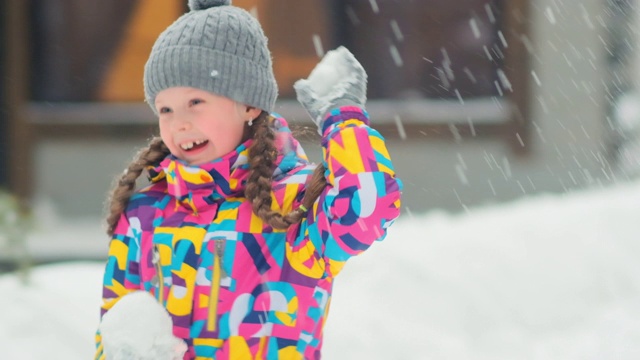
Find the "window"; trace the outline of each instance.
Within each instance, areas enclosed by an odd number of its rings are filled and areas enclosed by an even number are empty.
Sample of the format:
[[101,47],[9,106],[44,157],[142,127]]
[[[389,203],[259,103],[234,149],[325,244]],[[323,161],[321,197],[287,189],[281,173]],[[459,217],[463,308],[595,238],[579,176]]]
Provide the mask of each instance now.
[[499,1],[479,1],[465,0],[461,1],[433,0],[423,3],[412,1],[378,1],[347,0],[340,3],[342,8],[337,13],[342,15],[340,21],[342,25],[341,40],[358,55],[365,68],[369,70],[371,98],[417,98],[448,99],[499,96],[500,92],[507,91],[508,84],[499,82],[499,70],[504,66],[504,43],[500,41],[501,35],[500,22],[501,6]]

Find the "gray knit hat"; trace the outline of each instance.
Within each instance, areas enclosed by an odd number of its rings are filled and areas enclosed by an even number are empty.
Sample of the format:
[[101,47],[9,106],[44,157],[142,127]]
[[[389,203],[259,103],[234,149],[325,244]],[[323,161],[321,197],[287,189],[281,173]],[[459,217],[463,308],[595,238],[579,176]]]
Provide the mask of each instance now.
[[170,87],[181,86],[193,87],[214,93],[263,110],[272,112],[278,91],[277,84],[273,73],[271,55],[267,46],[267,40],[258,21],[245,10],[231,5],[231,0],[187,0],[191,11],[181,16],[160,35],[153,46],[150,56],[145,66],[144,79],[145,99],[155,112],[155,98],[159,92]]

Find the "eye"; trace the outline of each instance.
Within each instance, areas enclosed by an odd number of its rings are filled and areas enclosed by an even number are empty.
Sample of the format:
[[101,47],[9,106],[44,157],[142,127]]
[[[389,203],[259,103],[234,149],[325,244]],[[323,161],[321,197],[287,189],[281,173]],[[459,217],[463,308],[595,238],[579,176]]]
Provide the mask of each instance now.
[[195,98],[197,99],[192,99],[189,103],[190,107],[191,106],[197,105],[200,104],[205,102],[201,99]]
[[161,114],[165,114],[170,113],[173,111],[170,108],[166,107],[162,107],[159,109],[159,113]]

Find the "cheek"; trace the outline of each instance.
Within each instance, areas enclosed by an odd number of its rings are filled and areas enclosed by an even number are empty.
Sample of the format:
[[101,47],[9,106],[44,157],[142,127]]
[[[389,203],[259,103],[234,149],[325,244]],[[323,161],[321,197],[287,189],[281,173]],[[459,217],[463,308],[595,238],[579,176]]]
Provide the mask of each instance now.
[[246,123],[241,123],[241,125],[235,128],[234,134],[234,138],[236,146],[240,145],[246,138],[247,129],[244,124]]
[[201,129],[219,142],[235,142],[237,139],[242,137],[244,129],[243,123],[240,121],[235,122],[229,121],[219,121],[217,122],[209,121],[204,123]]
[[227,127],[224,131],[219,131],[215,133],[214,142],[220,146],[230,150],[236,147],[241,143],[243,132],[235,128],[231,129]]
[[159,122],[159,128],[160,136],[167,145],[168,141],[169,130],[165,122]]
[[159,122],[159,130],[160,136],[163,141],[167,147],[168,147],[172,154],[176,154],[177,149],[174,145],[171,140],[170,134],[170,130],[167,124],[163,122]]

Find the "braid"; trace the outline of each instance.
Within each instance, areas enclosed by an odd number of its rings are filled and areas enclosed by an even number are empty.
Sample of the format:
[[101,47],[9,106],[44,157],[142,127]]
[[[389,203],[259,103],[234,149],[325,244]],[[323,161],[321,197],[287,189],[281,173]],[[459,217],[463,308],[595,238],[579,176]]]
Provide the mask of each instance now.
[[307,209],[311,209],[315,201],[326,187],[327,183],[325,173],[326,168],[322,164],[318,164],[306,186],[305,194],[302,200],[299,208],[293,211],[286,216],[292,224],[301,220]]
[[120,216],[125,210],[128,204],[130,198],[135,191],[136,181],[146,167],[156,165],[170,153],[169,149],[165,145],[160,137],[153,137],[150,141],[147,147],[142,149],[137,153],[132,162],[118,180],[108,199],[109,207],[109,213],[106,219],[107,225],[107,235],[112,236]]
[[250,169],[245,190],[245,196],[250,201],[254,213],[274,228],[281,229],[286,229],[290,225],[283,220],[282,214],[276,212],[271,209],[272,200],[271,195],[272,178],[275,167],[274,165],[277,155],[277,150],[275,146],[275,136],[273,131],[269,128],[270,118],[269,114],[263,111],[254,122],[252,127],[254,141],[249,150],[249,163]]
[[271,195],[272,181],[277,153],[274,131],[270,127],[270,115],[263,111],[252,126],[254,141],[249,150],[249,161],[250,169],[245,192],[246,198],[250,201],[254,213],[269,225],[276,229],[286,229],[293,224],[299,222],[307,209],[311,207],[326,185],[326,180],[324,175],[325,169],[321,164],[316,168],[308,185],[302,202],[302,206],[286,215],[272,210],[272,199]]

